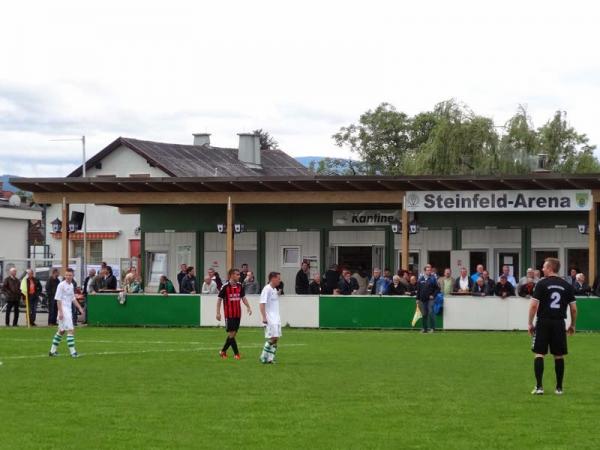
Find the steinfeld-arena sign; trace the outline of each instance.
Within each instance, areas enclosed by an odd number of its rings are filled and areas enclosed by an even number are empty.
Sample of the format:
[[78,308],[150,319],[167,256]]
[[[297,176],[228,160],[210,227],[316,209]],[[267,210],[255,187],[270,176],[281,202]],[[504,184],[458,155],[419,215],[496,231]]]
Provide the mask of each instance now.
[[396,221],[400,221],[401,217],[401,210],[333,210],[333,226],[385,226]]
[[428,212],[461,211],[587,211],[591,209],[591,190],[528,190],[526,191],[412,191],[406,192],[405,201],[407,211]]

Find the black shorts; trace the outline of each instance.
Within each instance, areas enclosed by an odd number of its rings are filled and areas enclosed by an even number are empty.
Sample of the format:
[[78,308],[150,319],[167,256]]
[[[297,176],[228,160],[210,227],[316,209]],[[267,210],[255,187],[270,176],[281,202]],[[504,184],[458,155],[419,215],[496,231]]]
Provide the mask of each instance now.
[[236,332],[239,330],[241,318],[227,318],[225,319],[226,331],[229,332]]
[[559,356],[567,354],[567,336],[565,326],[565,321],[561,319],[538,319],[533,337],[532,347],[532,351],[537,354],[547,354],[549,347],[551,355]]

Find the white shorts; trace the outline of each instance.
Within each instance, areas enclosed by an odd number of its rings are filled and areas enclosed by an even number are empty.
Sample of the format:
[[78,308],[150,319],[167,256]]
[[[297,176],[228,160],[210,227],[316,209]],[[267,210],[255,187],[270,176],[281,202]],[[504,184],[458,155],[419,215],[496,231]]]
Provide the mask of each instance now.
[[270,338],[278,338],[282,336],[281,328],[281,324],[279,323],[275,323],[277,324],[269,324],[265,325],[265,338],[269,339]]
[[70,311],[65,311],[63,314],[63,320],[59,320],[58,323],[58,327],[60,331],[70,331],[74,330],[72,314],[73,313],[69,310]]

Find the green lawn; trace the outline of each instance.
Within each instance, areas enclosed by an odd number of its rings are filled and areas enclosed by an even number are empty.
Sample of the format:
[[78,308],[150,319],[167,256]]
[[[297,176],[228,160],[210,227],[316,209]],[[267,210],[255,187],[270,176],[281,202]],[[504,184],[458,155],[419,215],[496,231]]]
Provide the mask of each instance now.
[[0,329],[0,378],[3,384],[0,396],[0,447],[5,448],[246,448],[509,448],[599,448],[600,407],[598,388],[600,369],[600,334],[577,334],[569,340],[572,355],[567,358],[564,396],[553,395],[554,371],[552,360],[546,361],[546,395],[538,398],[529,394],[534,384],[529,339],[525,333],[442,332],[427,336],[414,332],[284,330],[276,366],[263,366],[257,361],[263,341],[261,329],[242,329],[238,338],[243,360],[219,360],[217,353],[226,333],[221,329],[135,329],[85,328],[78,330],[77,345],[82,356],[79,360],[69,359],[64,341],[58,358],[46,357],[53,330],[41,329]]

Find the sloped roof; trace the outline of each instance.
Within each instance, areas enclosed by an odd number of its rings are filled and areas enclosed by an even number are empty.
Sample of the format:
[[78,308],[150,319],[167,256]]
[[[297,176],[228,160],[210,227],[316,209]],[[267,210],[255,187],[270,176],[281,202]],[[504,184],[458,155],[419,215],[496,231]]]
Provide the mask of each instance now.
[[[175,177],[232,177],[305,176],[310,174],[307,168],[281,150],[261,150],[261,169],[249,167],[238,159],[238,149],[217,147],[206,145],[199,146],[163,143],[120,137],[86,162],[86,169],[92,168],[115,149],[124,146],[135,152],[147,160],[151,165],[159,168],[169,175]],[[67,177],[82,177],[81,165]]]

